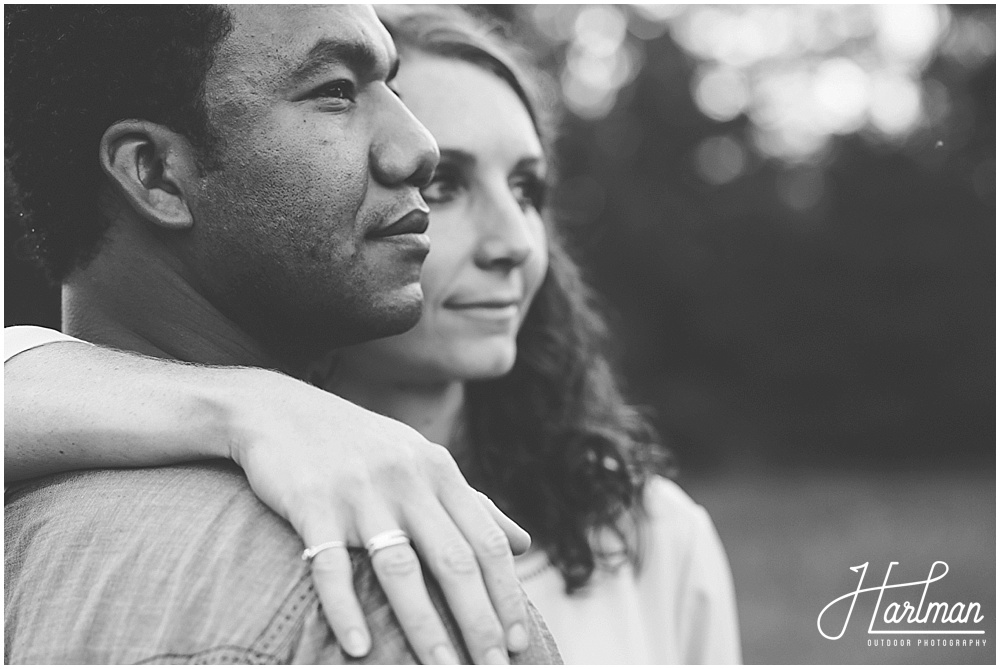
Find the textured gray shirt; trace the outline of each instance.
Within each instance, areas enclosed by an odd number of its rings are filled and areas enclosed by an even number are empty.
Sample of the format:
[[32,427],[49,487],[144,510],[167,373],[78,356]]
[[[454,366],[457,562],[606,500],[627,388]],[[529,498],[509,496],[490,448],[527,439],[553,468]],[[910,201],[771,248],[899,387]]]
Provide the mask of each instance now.
[[[171,467],[77,472],[34,480],[10,493],[5,503],[5,663],[200,663],[223,664],[338,663],[357,662],[343,654],[324,618],[307,564],[299,558],[303,544],[292,528],[257,499],[239,468],[222,461]],[[364,663],[393,664],[416,662],[363,551],[352,551],[356,586],[375,644]],[[517,664],[560,663],[558,652],[535,609],[531,611],[532,648],[511,658]],[[457,629],[435,584],[428,587],[454,640]],[[455,641],[464,661],[470,661],[461,641]]]

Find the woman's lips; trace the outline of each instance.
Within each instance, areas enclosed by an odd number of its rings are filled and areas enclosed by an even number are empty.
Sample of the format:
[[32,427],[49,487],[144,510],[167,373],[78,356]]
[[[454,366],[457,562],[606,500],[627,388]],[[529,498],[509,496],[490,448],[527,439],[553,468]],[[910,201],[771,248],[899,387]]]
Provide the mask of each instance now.
[[460,314],[471,317],[490,320],[507,320],[517,317],[521,300],[505,300],[447,301],[442,305],[448,309]]

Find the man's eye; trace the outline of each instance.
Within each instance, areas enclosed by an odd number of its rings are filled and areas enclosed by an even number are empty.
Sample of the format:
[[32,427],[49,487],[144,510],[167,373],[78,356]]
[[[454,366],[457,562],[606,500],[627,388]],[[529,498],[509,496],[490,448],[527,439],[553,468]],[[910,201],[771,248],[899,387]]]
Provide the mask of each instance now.
[[317,99],[339,99],[354,102],[356,97],[356,90],[353,82],[346,80],[339,80],[326,83],[312,90],[307,97]]

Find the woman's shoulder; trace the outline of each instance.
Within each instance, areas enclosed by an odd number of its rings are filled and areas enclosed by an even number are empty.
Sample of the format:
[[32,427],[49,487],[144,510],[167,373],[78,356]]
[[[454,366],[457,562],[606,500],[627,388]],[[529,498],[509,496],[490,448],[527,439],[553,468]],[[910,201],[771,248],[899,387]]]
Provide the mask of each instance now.
[[652,552],[654,559],[686,562],[707,552],[721,551],[721,544],[714,524],[705,508],[697,502],[674,481],[656,475],[648,480],[644,490],[645,532],[644,544],[647,552]]
[[690,525],[703,524],[708,515],[705,509],[688,495],[676,482],[661,476],[652,476],[646,483],[644,493],[644,506],[650,522],[657,523],[670,523],[676,525]]
[[707,511],[687,494],[677,483],[661,477],[652,477],[645,487],[646,525],[645,552],[639,578],[643,592],[657,593],[666,604],[679,606],[682,613],[678,619],[683,663],[739,663],[740,653],[735,598],[729,563],[717,531]]

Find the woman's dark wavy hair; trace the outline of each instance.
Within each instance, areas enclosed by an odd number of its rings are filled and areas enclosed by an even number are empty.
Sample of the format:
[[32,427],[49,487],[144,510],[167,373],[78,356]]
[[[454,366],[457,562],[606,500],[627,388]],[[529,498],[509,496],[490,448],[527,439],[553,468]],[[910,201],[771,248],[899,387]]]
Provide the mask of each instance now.
[[[609,363],[606,327],[593,295],[554,227],[549,223],[549,267],[517,337],[518,353],[512,372],[494,380],[467,382],[466,432],[458,436],[466,447],[459,456],[463,471],[473,485],[490,495],[498,505],[531,533],[563,575],[568,593],[586,585],[597,566],[612,567],[626,559],[639,566],[644,486],[651,472],[666,470],[666,458],[648,421],[625,401]],[[517,48],[484,20],[457,8],[392,8],[379,12],[404,57],[407,49],[469,62],[493,72],[512,87],[526,107],[545,146],[551,115],[539,110],[537,86]],[[610,530],[611,542],[597,539]]]
[[137,5],[91,6],[69,5],[5,6],[5,177],[12,177],[16,188],[4,196],[23,229],[24,252],[44,268],[51,281],[61,281],[95,255],[109,224],[99,205],[105,178],[98,160],[99,142],[108,127],[121,119],[136,118],[160,123],[188,137],[199,150],[204,166],[209,163],[214,140],[203,105],[203,84],[218,45],[232,28],[228,10],[212,6],[159,6]]

